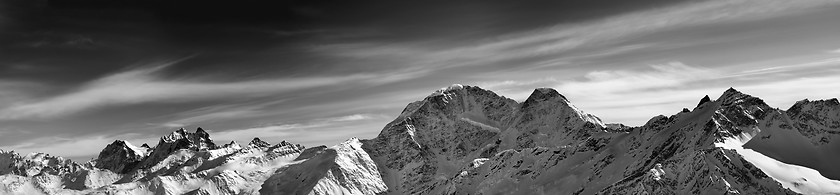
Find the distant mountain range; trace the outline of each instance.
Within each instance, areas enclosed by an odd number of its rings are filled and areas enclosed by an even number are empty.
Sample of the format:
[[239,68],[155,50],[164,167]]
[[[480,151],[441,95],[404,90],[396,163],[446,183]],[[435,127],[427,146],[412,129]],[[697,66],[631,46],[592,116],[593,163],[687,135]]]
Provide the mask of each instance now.
[[193,132],[180,129],[162,137],[157,144],[136,146],[126,141],[117,140],[106,146],[96,158],[86,163],[78,163],[64,158],[41,153],[22,155],[8,151],[0,151],[0,194],[798,194],[840,194],[840,104],[837,99],[813,101],[803,99],[786,110],[771,107],[760,99],[730,88],[714,101],[706,95],[695,108],[684,108],[675,114],[655,116],[642,126],[631,127],[620,124],[606,124],[597,117],[579,110],[564,96],[550,88],[538,88],[522,103],[475,86],[454,85],[435,92],[420,101],[411,103],[373,139],[363,140],[353,138],[332,147],[320,146],[309,148],[284,141],[276,144],[267,143],[257,138],[244,145],[238,143],[216,144],[206,131],[200,128]]

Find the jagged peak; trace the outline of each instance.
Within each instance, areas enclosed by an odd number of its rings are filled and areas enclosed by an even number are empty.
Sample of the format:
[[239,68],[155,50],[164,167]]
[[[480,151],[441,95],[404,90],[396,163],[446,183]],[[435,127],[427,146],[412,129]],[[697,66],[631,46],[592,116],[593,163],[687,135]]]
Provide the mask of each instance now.
[[161,141],[166,142],[172,142],[179,139],[185,138],[187,134],[186,130],[183,128],[179,128],[178,130],[174,131],[169,134],[165,136],[161,137]]
[[126,141],[122,140],[116,140],[114,141],[110,144],[108,145],[125,145]]
[[429,97],[437,96],[442,95],[448,92],[464,89],[465,85],[459,84],[453,84],[451,85],[437,90],[428,96]]
[[668,118],[668,116],[662,115],[658,115],[654,117],[653,117],[647,121],[644,125],[645,126],[651,126],[659,121],[667,120]]
[[565,101],[566,97],[559,93],[559,92],[552,88],[536,88],[531,94],[528,98],[530,101],[530,99],[537,100],[547,100],[559,97],[563,98]]
[[355,150],[359,151],[364,152],[362,149],[362,143],[357,137],[353,137],[343,142],[329,148],[335,149],[339,151],[346,151]]
[[453,85],[439,89],[434,92],[428,96],[422,101],[417,101],[409,104],[409,105],[416,104],[422,104],[429,101],[431,99],[448,99],[457,94],[464,95],[489,96],[494,96],[502,98],[509,99],[509,98],[500,95],[490,90],[484,89],[478,86],[474,86],[458,84],[453,84]]
[[[709,96],[707,95],[705,95],[699,102],[697,106],[695,107],[699,107],[705,103],[710,102],[711,102],[711,100]],[[688,109],[683,109],[686,110]],[[731,87],[730,89],[732,89]]]
[[725,100],[723,101],[731,100],[740,99],[745,96],[750,96],[748,95],[743,93],[731,87],[724,91],[718,99],[719,100]]
[[293,144],[284,140],[281,141],[281,142],[276,145],[281,146],[293,145]]
[[522,106],[523,108],[528,107],[535,104],[539,102],[552,100],[555,99],[559,97],[559,102],[563,102],[567,104],[569,103],[565,96],[562,95],[554,89],[550,88],[536,88],[523,103]]
[[256,137],[250,141],[248,145],[250,146],[259,147],[266,147],[270,146],[270,144],[266,142],[261,140],[260,138]]
[[732,93],[743,94],[743,93],[735,89],[733,88],[735,87],[731,87],[727,89],[724,93]]
[[807,113],[816,114],[815,112],[829,112],[832,110],[836,110],[840,109],[840,103],[837,98],[830,98],[832,99],[820,100],[813,100],[805,99],[798,101],[786,110],[789,114],[794,115],[798,115],[803,113],[803,112]]
[[837,98],[826,99],[824,100],[810,100],[806,98],[806,99],[801,100],[796,102],[794,105],[811,104],[817,104],[831,106],[836,106],[840,105],[840,100],[839,102]]
[[103,154],[109,155],[111,154],[107,154],[107,151],[117,149],[122,149],[137,155],[145,156],[146,154],[146,150],[141,148],[144,148],[148,149],[148,145],[144,144],[143,146],[139,147],[135,146],[129,142],[124,140],[116,140],[110,144],[107,145],[100,153],[100,158],[102,158]]
[[353,137],[349,139],[348,139],[343,142],[337,145],[356,145],[360,146],[361,145],[361,141],[357,137]]
[[197,128],[195,133],[198,134],[208,134],[205,130],[200,127]]
[[726,106],[736,104],[743,104],[751,106],[769,107],[762,99],[743,93],[731,87],[725,91],[716,101],[721,103],[722,106]]
[[238,142],[234,141],[232,141],[227,144],[222,145],[221,148],[241,148],[241,146]]
[[149,148],[151,148],[147,143],[143,143],[140,147]]

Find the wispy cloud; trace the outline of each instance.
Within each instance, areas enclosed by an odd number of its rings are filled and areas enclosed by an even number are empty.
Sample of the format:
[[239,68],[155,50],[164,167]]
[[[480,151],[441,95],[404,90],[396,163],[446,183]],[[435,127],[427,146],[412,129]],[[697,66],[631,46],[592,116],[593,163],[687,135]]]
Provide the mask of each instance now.
[[[116,139],[121,139],[116,137],[102,136],[76,137],[72,138],[60,137],[49,137],[37,138],[26,143],[12,146],[4,146],[4,149],[8,148],[22,154],[27,154],[37,152],[47,152],[53,155],[60,155],[64,157],[76,158],[81,157],[94,157],[106,146],[111,143]],[[139,146],[140,144],[145,143],[154,144],[159,138],[154,138],[148,137],[150,138],[130,139],[128,141]]]
[[[263,116],[267,116],[276,113],[274,112],[264,110],[266,107],[282,103],[286,101],[285,99],[280,99],[266,102],[262,102],[254,104],[243,103],[237,104],[230,104],[214,105],[190,110],[170,115],[162,116],[170,120],[157,125],[165,127],[181,127],[204,122],[211,122],[215,120],[237,120],[247,118]],[[172,118],[177,118],[174,120],[170,119]]]
[[[814,66],[829,67],[836,67],[840,62],[823,59],[817,59],[811,62],[799,63],[811,66],[800,66],[784,65],[770,71],[754,71],[752,66],[740,66],[736,65],[714,68],[700,68],[678,63],[671,63],[663,65],[652,65],[650,70],[624,71],[595,71],[590,73],[582,80],[560,82],[557,86],[558,90],[571,99],[577,106],[600,116],[607,121],[638,125],[644,123],[648,117],[660,114],[668,114],[676,112],[679,107],[693,107],[702,95],[718,96],[728,86],[764,98],[772,106],[784,107],[804,98],[827,98],[836,97],[840,94],[828,89],[840,88],[840,76],[836,74],[815,74],[799,71],[814,68]],[[840,71],[840,69],[824,68],[825,72]],[[742,79],[748,76],[755,79]]]
[[357,121],[372,119],[377,117],[376,115],[368,114],[354,114],[345,116],[327,118],[317,119],[299,123],[284,123],[261,126],[242,129],[235,129],[211,132],[212,136],[222,138],[225,140],[231,140],[246,141],[251,139],[256,136],[263,138],[276,138],[289,137],[293,135],[297,135],[309,133],[308,131],[312,129],[318,129],[325,128]]
[[784,72],[795,70],[809,69],[826,66],[832,66],[840,64],[840,57],[830,57],[807,62],[790,64],[786,65],[781,65],[762,68],[741,71],[737,73],[730,74],[729,77],[740,77],[756,75],[768,74]]
[[[25,154],[33,152],[41,152],[48,151],[54,154],[60,154],[66,157],[84,157],[95,156],[103,147],[117,139],[127,140],[138,145],[144,143],[155,144],[161,135],[140,135],[136,133],[129,133],[117,136],[101,135],[78,138],[70,138],[49,136],[41,137],[26,143],[10,146],[2,146],[3,149],[13,149],[17,152]],[[304,134],[315,129],[343,127],[352,126],[354,122],[384,117],[379,115],[371,114],[354,114],[350,115],[317,119],[294,123],[282,123],[239,129],[217,130],[210,129],[208,130],[214,140],[235,140],[241,142],[250,140],[255,137],[274,139],[283,139],[297,135]],[[13,130],[3,129],[0,133],[15,131]],[[175,125],[174,128],[184,127]],[[49,144],[39,144],[41,143],[51,143]]]
[[751,63],[712,67],[687,65],[681,62],[673,62],[662,64],[655,64],[640,68],[611,69],[591,71],[578,78],[569,78],[553,77],[533,79],[509,80],[476,83],[500,94],[521,101],[525,99],[534,87],[554,87],[572,101],[577,107],[597,115],[608,122],[617,122],[633,125],[643,124],[649,117],[661,114],[673,114],[683,107],[692,108],[703,95],[717,96],[727,88],[732,87],[763,98],[771,105],[784,108],[798,100],[806,98],[816,99],[840,96],[834,89],[840,87],[839,61],[833,56],[819,55],[808,55],[789,58],[769,59],[760,63]]
[[352,115],[351,115],[339,117],[328,119],[328,121],[341,122],[353,121],[364,120],[374,118],[374,116],[369,114],[354,114]]
[[662,65],[651,65],[652,70],[643,72],[639,71],[625,71],[621,70],[603,71],[596,71],[585,74],[585,81],[575,81],[563,83],[560,88],[563,92],[570,93],[588,94],[601,92],[620,93],[642,91],[685,86],[688,82],[707,79],[712,79],[717,77],[721,74],[712,70],[688,66],[680,62],[672,62]]
[[[839,3],[832,1],[794,1],[776,0],[770,1],[748,0],[727,1],[719,0],[686,3],[655,9],[613,16],[599,20],[573,24],[563,24],[542,29],[490,38],[479,42],[444,49],[427,47],[425,43],[382,44],[372,43],[346,43],[319,47],[318,50],[337,55],[359,58],[385,58],[400,59],[412,65],[458,66],[471,65],[481,65],[508,60],[532,57],[563,54],[576,49],[585,49],[613,44],[628,37],[638,36],[655,32],[683,27],[714,23],[732,22],[764,18],[787,14],[791,11],[828,4]],[[648,44],[618,46],[616,50],[596,51],[580,56],[595,56],[615,54],[655,46]]]
[[392,78],[369,74],[359,74],[339,76],[292,78],[287,78],[230,82],[218,82],[202,80],[176,79],[163,79],[159,73],[166,65],[149,68],[135,69],[117,73],[89,82],[71,92],[54,97],[18,103],[0,111],[0,118],[9,119],[28,118],[32,117],[41,118],[55,117],[112,105],[124,105],[154,102],[161,103],[172,103],[211,100],[218,100],[262,97],[302,89],[358,82],[367,82],[377,84],[382,82],[391,82],[411,77]]
[[325,124],[313,124],[309,125],[299,124],[282,124],[278,125],[273,125],[240,129],[228,130],[217,132],[210,132],[213,137],[222,138],[225,140],[230,140],[242,142],[243,141],[247,141],[255,137],[267,138],[268,137],[285,137],[291,135],[296,132],[290,132],[293,131],[299,131],[304,129],[321,127]]

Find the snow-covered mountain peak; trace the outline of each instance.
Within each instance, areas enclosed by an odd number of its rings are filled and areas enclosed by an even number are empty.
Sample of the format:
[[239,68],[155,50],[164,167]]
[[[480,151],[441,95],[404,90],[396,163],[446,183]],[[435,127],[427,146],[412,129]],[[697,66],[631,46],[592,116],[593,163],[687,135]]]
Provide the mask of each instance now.
[[271,146],[270,144],[266,142],[261,140],[260,138],[256,137],[255,136],[248,144],[249,146],[254,147],[267,147]]
[[165,136],[161,137],[161,140],[165,142],[170,143],[183,138],[186,136],[187,132],[184,128],[179,128],[178,130],[174,131],[169,134]]
[[561,95],[559,92],[552,88],[536,88],[530,95],[526,100],[525,102],[528,102],[529,100],[534,101],[544,101],[552,99],[558,97],[565,99],[566,99],[565,96]]
[[217,149],[218,147],[210,138],[209,133],[200,128],[193,133],[187,132],[185,129],[181,128],[167,135],[162,137],[158,143],[148,155],[148,157],[140,163],[139,167],[144,168],[150,167],[167,158],[173,152],[183,149],[187,149],[193,151],[199,151]]
[[521,109],[526,114],[533,112],[541,113],[543,115],[557,115],[557,119],[562,119],[568,122],[572,126],[577,126],[584,125],[584,123],[591,123],[599,127],[604,128],[607,126],[597,117],[581,110],[574,106],[569,100],[554,89],[550,88],[537,88],[532,93],[522,104]]
[[98,157],[95,161],[95,167],[110,170],[116,173],[126,173],[143,160],[148,154],[148,148],[138,147],[131,145],[129,142],[121,140],[116,140],[108,145],[99,153]]
[[[798,101],[787,110],[787,112],[791,117],[796,118],[801,118],[804,120],[814,120],[818,119],[832,121],[830,122],[837,121],[840,123],[840,103],[836,98],[825,100],[819,100],[813,101],[806,99]],[[840,128],[840,124],[828,124],[836,128]]]
[[453,84],[451,85],[437,90],[428,96],[433,96],[444,95],[445,93],[457,90],[460,90],[464,88],[466,86],[459,84]]
[[743,93],[733,88],[730,88],[724,92],[716,101],[720,102],[721,106],[739,105],[750,106],[755,106],[768,107],[764,101],[759,98]]

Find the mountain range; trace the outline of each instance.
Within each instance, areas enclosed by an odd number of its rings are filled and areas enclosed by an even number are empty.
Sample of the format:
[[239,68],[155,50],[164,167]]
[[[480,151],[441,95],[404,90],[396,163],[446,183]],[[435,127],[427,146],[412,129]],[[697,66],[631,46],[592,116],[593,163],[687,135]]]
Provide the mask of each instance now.
[[106,146],[93,161],[82,163],[42,153],[22,155],[11,151],[0,151],[0,194],[411,194],[840,194],[840,104],[837,99],[811,101],[802,99],[786,110],[771,107],[761,99],[730,88],[717,98],[703,97],[695,108],[684,108],[675,114],[654,116],[643,125],[634,127],[604,122],[598,117],[580,110],[553,88],[538,88],[522,103],[476,86],[453,85],[430,94],[422,100],[409,103],[396,119],[385,125],[379,135],[371,139],[351,138],[334,146],[307,147],[285,141],[274,144],[255,138],[249,143],[216,144],[202,127],[192,132],[180,129],[162,137],[157,144],[136,146],[126,141],[117,140]]

